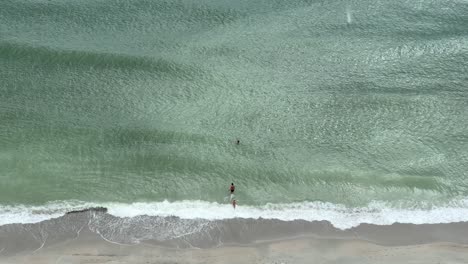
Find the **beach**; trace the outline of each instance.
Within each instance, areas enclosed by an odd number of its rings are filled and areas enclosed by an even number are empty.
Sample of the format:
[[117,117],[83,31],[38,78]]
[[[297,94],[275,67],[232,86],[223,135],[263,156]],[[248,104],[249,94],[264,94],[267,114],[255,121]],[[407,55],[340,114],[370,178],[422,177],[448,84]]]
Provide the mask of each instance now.
[[[0,0],[0,263],[254,263],[258,264],[301,263],[467,263],[468,223],[468,1],[283,0],[244,0]],[[231,198],[230,184],[236,185]]]
[[[363,225],[347,230],[338,230],[326,221],[318,222],[241,219],[214,222],[215,228],[183,235],[177,238],[138,241],[134,243],[117,234],[108,234],[92,225],[95,218],[110,217],[104,212],[91,210],[69,214],[55,219],[29,225],[15,224],[0,227],[0,263],[166,263],[321,263],[465,263],[468,258],[468,223],[434,224],[421,225],[405,224],[394,224],[389,226]],[[173,223],[170,228],[188,224],[183,219],[171,218],[164,221]],[[121,226],[122,235],[128,227]]]

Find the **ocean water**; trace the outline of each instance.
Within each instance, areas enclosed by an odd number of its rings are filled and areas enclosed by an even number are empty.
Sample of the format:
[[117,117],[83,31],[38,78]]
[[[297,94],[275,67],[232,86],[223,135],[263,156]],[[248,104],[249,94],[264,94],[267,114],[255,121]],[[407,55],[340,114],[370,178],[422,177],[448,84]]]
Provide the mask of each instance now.
[[[115,217],[133,217],[141,215],[176,216],[189,219],[264,218],[287,220],[327,220],[339,228],[348,228],[363,223],[390,224],[394,222],[425,223],[468,221],[468,2],[463,0],[413,1],[321,1],[167,0],[1,0],[0,5],[0,224],[36,222],[59,216],[67,211],[105,205]],[[235,211],[225,199],[231,182],[235,182],[238,206]]]

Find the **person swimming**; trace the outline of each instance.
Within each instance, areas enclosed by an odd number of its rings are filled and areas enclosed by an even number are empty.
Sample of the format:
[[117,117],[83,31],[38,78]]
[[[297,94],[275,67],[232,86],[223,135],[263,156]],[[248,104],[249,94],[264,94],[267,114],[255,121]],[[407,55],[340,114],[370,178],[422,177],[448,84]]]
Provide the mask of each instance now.
[[231,183],[230,190],[231,194],[233,194],[235,190],[235,187],[233,183]]
[[237,203],[235,199],[232,200],[232,205],[235,210]]

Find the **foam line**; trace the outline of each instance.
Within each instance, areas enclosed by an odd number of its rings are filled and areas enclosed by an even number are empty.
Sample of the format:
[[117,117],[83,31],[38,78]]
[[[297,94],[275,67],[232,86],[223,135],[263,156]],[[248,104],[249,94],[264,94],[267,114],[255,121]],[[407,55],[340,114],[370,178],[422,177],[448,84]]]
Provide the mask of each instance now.
[[158,216],[175,216],[185,219],[197,219],[218,220],[235,218],[272,219],[277,219],[285,221],[301,220],[312,221],[319,221],[326,220],[332,223],[336,228],[345,229],[364,223],[383,225],[389,225],[396,222],[403,223],[424,224],[468,221],[468,199],[461,199],[442,206],[420,209],[416,207],[408,208],[398,208],[390,206],[384,202],[374,202],[364,207],[353,208],[342,205],[323,202],[305,202],[281,204],[269,204],[258,206],[240,205],[234,211],[230,203],[223,204],[204,201],[183,201],[171,202],[167,201],[143,203],[106,203],[98,204],[75,201],[69,201],[49,203],[42,206],[0,206],[0,225],[15,223],[33,223],[60,216],[69,211],[101,206],[108,208],[108,213],[120,217],[133,217],[141,215]]

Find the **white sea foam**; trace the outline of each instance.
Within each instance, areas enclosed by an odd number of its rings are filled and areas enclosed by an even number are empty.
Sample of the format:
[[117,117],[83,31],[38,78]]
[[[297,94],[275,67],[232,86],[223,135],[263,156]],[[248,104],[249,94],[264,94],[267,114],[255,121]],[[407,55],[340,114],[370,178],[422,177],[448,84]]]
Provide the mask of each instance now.
[[433,207],[429,209],[408,209],[389,207],[385,202],[372,202],[367,207],[352,208],[342,205],[323,202],[306,202],[283,204],[268,204],[261,206],[240,205],[234,210],[230,204],[221,204],[213,202],[199,201],[190,201],[138,203],[125,204],[121,203],[108,203],[98,204],[73,201],[48,203],[42,206],[0,206],[0,225],[12,223],[33,223],[60,216],[68,211],[100,206],[108,207],[110,214],[120,217],[134,217],[139,215],[160,216],[176,216],[186,219],[194,219],[198,218],[212,220],[218,220],[234,218],[252,218],[277,219],[287,221],[297,220],[316,221],[326,220],[331,222],[336,228],[345,229],[364,223],[383,225],[388,225],[396,222],[417,224],[432,223],[444,223],[468,221],[468,199],[464,199],[450,202],[445,206]]
[[34,206],[28,205],[13,205],[15,206],[7,205],[0,205],[0,225],[10,224],[15,223],[33,223],[40,222],[45,220],[59,217],[63,215],[67,212],[74,210],[79,210],[97,206],[96,204],[72,200],[69,201],[64,201],[50,202],[43,205]]

